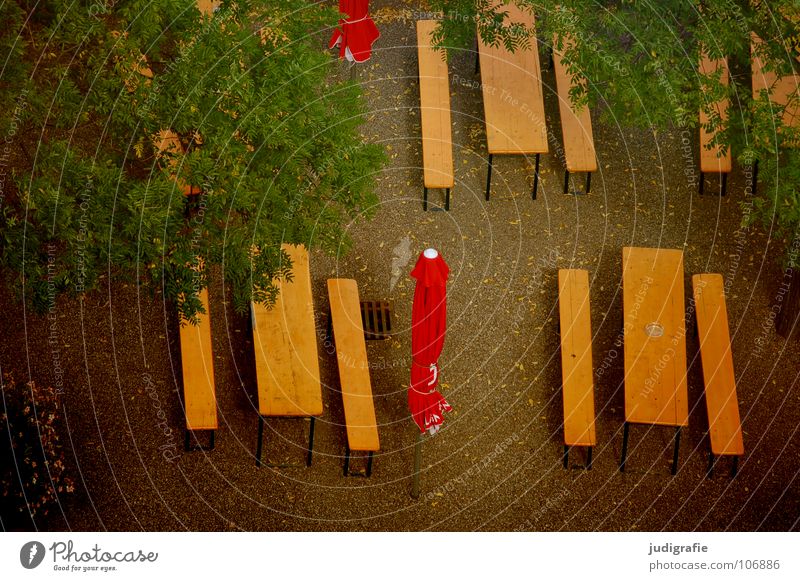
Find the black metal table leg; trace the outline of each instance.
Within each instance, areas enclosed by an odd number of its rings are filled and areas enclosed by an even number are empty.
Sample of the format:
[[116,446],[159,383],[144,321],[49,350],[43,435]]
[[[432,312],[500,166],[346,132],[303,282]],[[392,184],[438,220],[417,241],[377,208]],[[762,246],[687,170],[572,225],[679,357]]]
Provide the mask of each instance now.
[[256,467],[260,467],[261,465],[262,444],[264,427],[264,417],[259,414],[258,431],[258,438],[256,454]]
[[715,457],[713,453],[714,452],[709,451],[709,455],[707,471],[707,477],[709,478],[713,478],[713,473],[715,462]]
[[564,189],[563,193],[566,194],[568,193],[569,179],[569,170],[565,170],[564,185]]
[[187,428],[185,431],[185,439],[184,443],[185,451],[188,452],[190,451],[190,432]]
[[619,471],[624,473],[625,467],[627,454],[629,431],[630,424],[626,421],[624,424],[623,439],[622,454]]
[[587,466],[587,470],[591,470],[592,468],[593,448],[594,447],[590,446],[588,448]]
[[490,198],[490,191],[491,181],[493,162],[493,154],[490,153],[488,157],[487,183],[485,197],[487,202]]
[[565,444],[563,448],[563,468],[567,469],[568,467],[568,459],[570,447],[569,446]]
[[477,74],[479,71],[479,47],[477,38],[476,37],[475,50],[475,69],[474,73]]
[[675,430],[675,435],[674,442],[675,440],[674,448],[673,461],[671,473],[674,475],[677,473],[679,453],[680,438],[681,432],[681,427],[677,426]]
[[731,477],[735,477],[737,474],[739,457],[734,455],[731,472]]
[[366,477],[370,477],[371,476],[373,460],[373,453],[374,452],[370,451],[368,457],[367,465],[366,470]]
[[702,196],[704,192],[704,173],[700,171],[700,175],[699,194]]
[[539,174],[540,158],[540,154],[536,154],[534,183],[532,195],[532,200],[536,200],[538,184]]
[[722,196],[725,196],[726,194],[727,178],[728,174],[723,172],[722,176],[721,193]]
[[344,476],[348,476],[349,474],[350,452],[349,446],[350,445],[346,446],[345,458],[344,467]]
[[428,188],[424,186],[423,191],[424,189],[423,204],[423,210],[427,212],[428,200]]
[[755,196],[756,194],[759,164],[758,160],[755,160],[753,167],[752,190],[752,195]]
[[310,420],[309,437],[309,441],[306,466],[309,467],[312,465],[313,455],[313,448],[315,428],[315,417],[311,416]]
[[448,211],[450,210],[450,188],[446,188],[445,206],[445,210]]
[[586,194],[589,194],[590,190],[591,178],[591,172],[587,172],[586,183]]
[[209,448],[211,450],[213,450],[215,446],[215,434],[216,430],[211,430]]

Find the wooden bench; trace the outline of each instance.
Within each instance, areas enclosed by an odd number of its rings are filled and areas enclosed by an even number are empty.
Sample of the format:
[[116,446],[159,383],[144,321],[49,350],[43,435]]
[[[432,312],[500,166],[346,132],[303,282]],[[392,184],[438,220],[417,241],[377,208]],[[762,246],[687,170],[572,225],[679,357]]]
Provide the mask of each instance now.
[[[586,193],[590,192],[591,174],[597,170],[597,164],[590,111],[585,105],[577,112],[570,96],[570,89],[578,83],[585,85],[585,78],[571,75],[563,61],[563,52],[556,49],[559,40],[556,35],[553,42],[553,65],[555,72],[559,103],[564,149],[565,166],[564,193],[567,194],[569,190],[569,173],[586,172]],[[570,49],[574,44],[572,37],[563,37],[563,44],[564,50]]]
[[349,467],[351,451],[368,452],[366,473],[367,478],[371,475],[373,454],[379,450],[379,439],[368,365],[364,332],[361,319],[358,288],[355,280],[347,279],[329,279],[327,283],[331,312],[331,322],[332,332],[335,343],[347,434],[347,442],[344,469],[345,476],[350,475]]
[[[323,411],[314,311],[308,251],[304,247],[285,244],[281,246],[292,262],[292,281],[276,280],[279,295],[270,309],[259,303],[251,303],[251,319],[257,378],[259,423],[256,456],[256,465],[260,467],[265,417],[280,417],[310,418],[306,466],[312,465],[315,422],[315,417],[321,415]],[[278,467],[290,466],[269,464]]]
[[[509,51],[501,43],[495,46],[485,44],[479,34],[476,71],[480,69],[488,154],[487,182],[485,198],[489,201],[494,155],[535,155],[535,168],[532,198],[536,199],[538,185],[540,154],[549,151],[538,47],[535,36],[531,37],[530,46]],[[531,12],[521,10],[514,2],[499,7],[508,14],[510,22],[530,29],[534,28],[534,16]]]
[[[699,114],[700,124],[700,177],[699,194],[702,195],[704,190],[705,174],[710,173],[717,173],[721,175],[721,196],[726,194],[727,175],[732,171],[732,159],[730,146],[723,153],[723,148],[718,144],[711,145],[717,134],[716,130],[710,131],[708,127],[710,119],[705,106],[701,106]],[[700,76],[719,76],[721,83],[727,87],[729,83],[729,72],[727,59],[723,58],[711,60],[703,50],[700,60],[699,70]],[[729,103],[727,98],[712,104],[723,123],[727,119]]]
[[454,184],[450,102],[450,91],[446,53],[435,50],[431,45],[431,35],[439,22],[432,20],[419,20],[417,26],[420,104],[423,158],[424,190],[423,210],[427,210],[428,200],[428,189],[445,189],[445,210],[449,210],[450,191]]
[[722,275],[717,274],[699,274],[692,277],[697,326],[705,387],[705,396],[709,426],[710,445],[708,475],[712,476],[716,456],[733,456],[732,475],[736,474],[739,457],[744,454],[744,449],[736,389],[723,281]]
[[559,284],[559,299],[562,371],[562,387],[564,410],[564,445],[563,462],[564,468],[568,468],[568,459],[570,448],[574,446],[584,446],[588,448],[586,469],[592,469],[592,451],[596,443],[592,354],[592,341],[590,312],[588,271],[580,269],[561,269],[558,276]]
[[210,431],[210,439],[208,449],[214,449],[215,434],[218,424],[215,392],[214,369],[211,334],[210,310],[207,289],[202,289],[198,296],[205,312],[197,315],[199,320],[198,325],[182,324],[180,328],[180,345],[186,422],[185,443],[186,452],[190,450],[190,433],[198,431]]

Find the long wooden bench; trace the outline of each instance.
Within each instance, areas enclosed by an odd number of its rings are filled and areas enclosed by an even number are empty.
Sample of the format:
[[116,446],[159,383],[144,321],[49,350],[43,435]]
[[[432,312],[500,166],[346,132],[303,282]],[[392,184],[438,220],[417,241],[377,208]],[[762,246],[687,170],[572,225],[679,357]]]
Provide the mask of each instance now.
[[306,466],[312,465],[315,422],[315,417],[322,414],[323,408],[308,250],[302,246],[284,244],[282,248],[292,261],[292,280],[276,280],[279,295],[270,309],[259,303],[251,303],[251,318],[257,377],[259,423],[256,456],[256,465],[260,467],[265,417],[280,417],[310,418],[309,435],[306,460]]
[[[476,71],[480,70],[488,155],[487,180],[485,199],[489,201],[494,155],[535,155],[534,181],[531,198],[536,200],[539,176],[540,155],[549,151],[543,93],[543,88],[537,41],[533,35],[529,46],[510,51],[501,43],[496,46],[487,45],[479,35]],[[510,23],[533,30],[536,19],[528,6],[524,11],[513,2],[504,5],[498,0],[493,3],[508,14]]]
[[345,476],[350,475],[349,467],[351,451],[368,452],[366,473],[367,478],[371,475],[373,454],[380,450],[376,418],[370,379],[365,340],[360,311],[358,287],[355,280],[347,279],[329,279],[327,283],[331,312],[331,326],[336,348],[336,352],[347,433],[347,442],[344,469]]
[[585,85],[585,78],[571,75],[563,61],[563,53],[575,44],[571,37],[565,36],[562,43],[563,50],[557,50],[559,37],[554,37],[553,46],[553,59],[558,95],[564,147],[565,166],[564,193],[569,193],[569,173],[586,172],[586,193],[590,192],[591,174],[597,170],[597,164],[590,111],[588,107],[584,106],[578,111],[572,102],[570,95],[571,88],[579,83]]
[[[732,171],[732,158],[730,146],[724,152],[720,144],[711,145],[718,131],[709,131],[708,127],[710,119],[705,106],[701,105],[699,114],[700,124],[700,179],[699,192],[701,196],[704,190],[705,174],[710,173],[717,173],[721,175],[721,196],[726,194],[727,175]],[[701,76],[714,76],[719,75],[720,82],[727,87],[729,83],[729,72],[727,59],[723,58],[711,60],[703,50],[700,57],[699,72]],[[729,102],[727,98],[711,104],[723,122],[727,120],[728,114]]]
[[434,49],[431,44],[431,36],[438,22],[433,20],[421,20],[417,22],[420,105],[423,158],[424,190],[423,210],[427,210],[428,202],[428,189],[445,189],[445,210],[449,210],[450,198],[450,191],[454,184],[450,100],[450,91],[446,53]]
[[214,449],[215,433],[218,427],[211,334],[210,310],[207,289],[202,289],[198,296],[205,312],[197,315],[199,321],[197,325],[186,323],[180,326],[180,345],[186,422],[185,449],[190,451],[190,435],[197,431],[210,431],[209,449]]
[[580,269],[561,269],[558,274],[562,372],[562,387],[564,411],[564,445],[563,462],[564,468],[568,468],[570,447],[581,446],[588,447],[586,469],[592,469],[592,451],[596,443],[593,367],[592,360],[592,336],[591,331],[588,271]]
[[700,274],[692,276],[697,325],[705,387],[705,396],[709,426],[710,445],[708,475],[712,476],[716,456],[733,456],[732,473],[735,477],[739,457],[744,454],[744,449],[736,389],[723,281],[722,275],[717,274]]

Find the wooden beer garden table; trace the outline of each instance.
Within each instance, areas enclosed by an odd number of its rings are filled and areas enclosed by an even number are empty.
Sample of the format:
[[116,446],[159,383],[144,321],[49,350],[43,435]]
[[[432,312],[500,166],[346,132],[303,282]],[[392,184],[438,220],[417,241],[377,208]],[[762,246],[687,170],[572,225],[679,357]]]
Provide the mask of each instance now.
[[281,247],[289,256],[292,262],[292,281],[280,280],[276,282],[280,292],[272,308],[268,309],[259,303],[251,303],[252,324],[257,378],[259,423],[256,465],[260,466],[265,417],[310,417],[309,437],[306,465],[310,466],[312,462],[315,417],[322,414],[323,408],[317,348],[317,336],[312,295],[308,252],[304,247],[285,244]]
[[644,424],[675,427],[672,475],[677,472],[681,428],[688,425],[688,397],[686,370],[683,252],[679,250],[624,247],[623,252],[623,283],[625,398],[625,419],[620,472],[625,470],[630,424]]
[[[487,184],[485,198],[489,200],[494,154],[535,156],[535,171],[532,198],[536,198],[539,173],[540,153],[548,153],[548,144],[540,64],[536,38],[532,37],[527,48],[518,47],[513,53],[500,44],[496,48],[485,44],[478,33],[478,61],[480,66],[488,155]],[[522,24],[527,28],[535,26],[533,13],[523,11],[512,2],[501,7],[508,12],[510,22]]]

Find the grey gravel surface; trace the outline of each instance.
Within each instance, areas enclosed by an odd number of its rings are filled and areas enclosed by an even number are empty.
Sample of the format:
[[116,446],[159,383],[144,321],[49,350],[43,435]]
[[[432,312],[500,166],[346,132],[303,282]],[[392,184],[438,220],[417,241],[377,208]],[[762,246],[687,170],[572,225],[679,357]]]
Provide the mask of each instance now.
[[[357,70],[369,108],[364,137],[385,146],[392,160],[378,179],[379,206],[375,218],[350,225],[353,248],[346,256],[311,256],[316,311],[326,313],[325,279],[332,277],[356,278],[363,298],[388,299],[395,305],[395,338],[367,345],[382,448],[370,479],[342,477],[345,436],[335,359],[319,345],[325,412],[317,427],[315,464],[309,469],[255,468],[256,425],[253,350],[245,319],[234,314],[218,275],[210,291],[220,428],[215,451],[183,454],[177,334],[171,311],[158,299],[116,282],[82,302],[63,300],[58,302],[56,331],[65,374],[68,462],[78,482],[78,492],[64,499],[62,513],[39,525],[55,530],[787,530],[800,527],[798,344],[776,336],[769,317],[783,274],[776,259],[781,251],[761,228],[740,229],[747,179],[738,166],[729,180],[729,196],[700,196],[683,171],[697,163],[697,136],[691,132],[693,158],[683,157],[681,131],[654,134],[594,121],[599,165],[590,195],[562,195],[563,165],[555,154],[543,155],[539,199],[531,201],[532,159],[498,157],[491,201],[484,202],[486,156],[481,93],[474,82],[472,53],[450,61],[456,182],[450,212],[422,211],[421,153],[413,2],[373,2],[381,34],[371,61]],[[622,350],[614,344],[621,330],[621,248],[629,245],[684,249],[687,298],[692,273],[719,272],[725,276],[746,453],[736,480],[729,479],[723,462],[715,479],[706,479],[707,425],[697,339],[688,337],[690,426],[684,433],[679,474],[671,478],[672,430],[633,428],[627,473],[618,473],[624,412]],[[421,499],[409,498],[415,432],[406,407],[405,391],[409,372],[412,281],[408,275],[418,253],[430,245],[439,249],[450,265],[449,331],[442,357],[442,391],[455,408],[440,435],[425,441]],[[562,468],[560,360],[557,326],[557,272],[559,268],[589,269],[595,368],[598,441],[592,471],[582,470],[583,454],[575,450],[569,471]],[[44,382],[54,381],[47,320],[28,313],[4,289],[0,352],[3,369]],[[269,420],[264,453],[271,462],[302,462],[308,423],[303,420]],[[562,142],[552,72],[544,73],[548,129]]]

